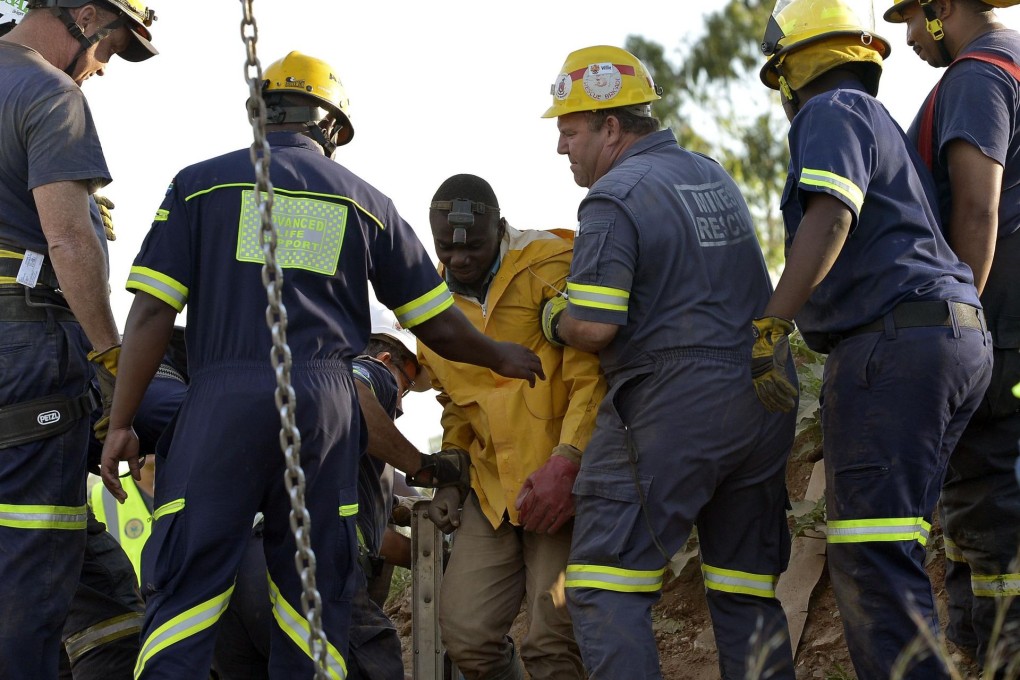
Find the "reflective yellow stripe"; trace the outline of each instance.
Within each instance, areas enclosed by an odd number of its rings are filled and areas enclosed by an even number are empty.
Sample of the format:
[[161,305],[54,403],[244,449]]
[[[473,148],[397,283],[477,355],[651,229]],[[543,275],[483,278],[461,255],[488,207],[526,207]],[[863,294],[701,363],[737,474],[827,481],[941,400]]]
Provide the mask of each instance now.
[[951,561],[959,563],[965,563],[966,560],[961,549],[951,540],[947,537],[944,538],[945,557]]
[[178,512],[184,509],[185,505],[185,499],[182,498],[171,501],[157,508],[151,517],[154,522],[164,516]]
[[339,507],[339,515],[342,517],[348,517],[357,515],[360,506],[356,503],[355,504],[343,505]]
[[22,529],[37,529],[80,530],[86,528],[86,505],[76,506],[19,505],[7,504],[0,504],[0,526]]
[[158,209],[153,220],[155,222],[166,222],[170,214],[169,210],[163,209]]
[[831,189],[848,199],[855,208],[855,211],[859,213],[864,199],[863,193],[859,187],[850,180],[828,171],[805,168],[801,172],[800,184]]
[[829,520],[827,524],[827,543],[854,543],[887,541],[909,541],[916,540],[922,545],[926,545],[931,525],[920,517],[912,518],[880,518],[861,520]]
[[975,596],[996,598],[1001,597],[1011,597],[1020,595],[1020,573],[1010,573],[997,575],[984,575],[972,574],[971,579],[972,589]]
[[69,658],[72,663],[89,651],[108,643],[129,636],[136,636],[140,635],[143,614],[139,612],[132,612],[111,618],[89,627],[70,636],[64,642],[65,649]]
[[[278,194],[296,197],[312,197],[328,199],[335,201],[341,201],[354,207],[362,214],[376,224],[381,230],[385,230],[385,225],[379,218],[349,197],[334,194],[306,191],[291,191],[274,187],[274,194]],[[251,183],[230,183],[210,187],[196,192],[186,197],[185,202],[206,194],[219,190],[234,188],[254,189],[255,185]]]
[[[6,250],[0,249],[0,258],[23,260],[24,258],[24,254],[20,252]],[[0,284],[13,284],[17,283],[17,277],[0,276]]]
[[757,574],[702,565],[705,588],[725,592],[746,594],[766,598],[776,598],[775,589],[779,577],[769,575]]
[[661,590],[665,568],[651,571],[632,570],[596,565],[568,565],[566,571],[565,588],[589,588],[622,592],[653,592]]
[[129,277],[125,287],[129,290],[139,290],[147,293],[161,300],[179,312],[183,310],[188,298],[189,289],[170,277],[149,268],[137,266],[133,266],[130,271]]
[[455,301],[445,282],[443,282],[432,290],[416,299],[409,302],[393,310],[401,326],[405,329],[410,329],[433,318],[453,305]]
[[[296,609],[290,605],[282,595],[274,582],[269,578],[270,598],[273,604],[273,615],[281,630],[310,658],[316,662],[312,656],[308,642],[310,635],[310,627],[305,617],[298,613]],[[326,646],[326,665],[330,677],[336,680],[344,680],[347,676],[347,670],[345,661],[337,648],[328,642],[324,636],[323,641]]]
[[142,644],[136,665],[134,675],[137,680],[148,662],[157,654],[170,646],[198,633],[214,625],[227,607],[234,585],[231,586],[227,591],[182,613],[166,622],[146,637]]
[[567,282],[567,293],[570,303],[582,307],[624,312],[628,311],[629,303],[629,291],[606,287],[571,283]]

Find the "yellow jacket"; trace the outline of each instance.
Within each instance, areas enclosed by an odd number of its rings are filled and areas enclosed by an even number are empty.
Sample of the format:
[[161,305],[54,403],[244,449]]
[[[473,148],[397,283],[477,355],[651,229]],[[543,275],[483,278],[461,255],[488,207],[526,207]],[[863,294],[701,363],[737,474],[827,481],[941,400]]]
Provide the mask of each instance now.
[[593,432],[598,405],[607,391],[596,355],[568,347],[560,349],[546,341],[539,326],[542,303],[565,289],[571,260],[574,232],[567,230],[516,230],[508,225],[501,247],[502,261],[489,286],[484,306],[475,299],[454,293],[455,303],[479,331],[496,340],[517,342],[533,350],[541,359],[546,378],[531,388],[526,381],[504,378],[482,367],[445,360],[419,341],[419,359],[428,370],[442,406],[443,448],[460,448],[469,452],[472,461],[471,480],[482,510],[494,527],[499,527],[505,510],[513,524],[519,523],[514,503],[526,478],[546,462],[557,444],[569,444],[583,451]]
[[142,549],[151,532],[151,514],[135,481],[131,476],[127,475],[121,479],[127,499],[123,505],[119,504],[102,483],[95,483],[90,492],[90,504],[97,519],[105,524],[109,533],[116,539],[132,563],[139,583],[141,582],[140,571]]

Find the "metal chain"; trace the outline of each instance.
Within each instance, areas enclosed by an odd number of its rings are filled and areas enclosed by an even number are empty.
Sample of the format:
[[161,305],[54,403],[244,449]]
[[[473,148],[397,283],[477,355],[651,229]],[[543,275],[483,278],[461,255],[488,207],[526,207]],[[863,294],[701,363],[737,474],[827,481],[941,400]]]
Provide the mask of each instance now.
[[246,47],[247,57],[245,73],[250,95],[249,103],[254,139],[250,154],[256,177],[256,200],[261,222],[260,240],[264,256],[262,279],[267,295],[266,321],[272,336],[271,360],[276,376],[275,400],[281,417],[280,444],[286,459],[285,485],[291,500],[290,524],[296,543],[295,563],[303,587],[302,608],[309,627],[309,652],[316,665],[315,680],[328,678],[326,656],[327,640],[322,627],[322,602],[315,580],[316,559],[310,544],[311,519],[305,505],[305,477],[299,462],[301,439],[295,421],[296,396],[291,381],[292,357],[286,338],[287,314],[282,299],[283,272],[276,258],[277,236],[272,222],[273,190],[269,175],[270,161],[270,147],[266,138],[266,108],[261,91],[263,76],[256,50],[258,31],[252,8],[253,0],[241,0],[244,14],[241,24],[241,35]]

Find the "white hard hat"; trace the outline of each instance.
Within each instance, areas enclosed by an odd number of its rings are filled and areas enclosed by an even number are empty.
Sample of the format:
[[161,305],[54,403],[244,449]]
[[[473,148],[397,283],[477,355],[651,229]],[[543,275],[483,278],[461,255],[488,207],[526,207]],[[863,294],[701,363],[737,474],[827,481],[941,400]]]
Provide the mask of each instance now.
[[[417,365],[417,341],[415,336],[409,331],[401,327],[395,316],[390,310],[373,306],[371,313],[372,323],[371,335],[383,337],[398,341],[414,357]],[[428,391],[431,387],[430,383],[419,365],[419,374],[411,389],[417,392]]]

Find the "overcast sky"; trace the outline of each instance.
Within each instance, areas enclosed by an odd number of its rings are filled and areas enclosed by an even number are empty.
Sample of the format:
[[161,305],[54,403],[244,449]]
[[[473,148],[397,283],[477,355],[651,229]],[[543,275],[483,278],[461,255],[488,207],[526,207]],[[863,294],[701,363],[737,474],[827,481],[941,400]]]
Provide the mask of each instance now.
[[[539,117],[552,101],[548,91],[569,51],[596,44],[622,45],[628,35],[638,34],[665,46],[669,55],[702,32],[702,16],[725,6],[725,0],[695,2],[564,0],[497,3],[457,0],[437,2],[339,2],[335,0],[254,1],[259,31],[258,54],[264,67],[294,49],[331,62],[348,90],[355,137],[335,158],[388,194],[433,254],[426,209],[437,186],[450,175],[465,172],[481,175],[493,185],[505,216],[517,228],[576,227],[576,208],[585,191],[574,184],[566,160],[556,154],[556,122]],[[105,75],[83,85],[98,125],[114,181],[104,192],[118,205],[113,213],[119,239],[110,245],[114,311],[122,328],[132,297],[123,288],[131,263],[174,174],[186,165],[251,144],[251,130],[245,116],[245,53],[240,31],[242,3],[220,0],[192,3],[151,0],[159,18],[152,30],[160,56],[138,65],[115,59]],[[922,63],[905,47],[903,27],[882,23],[879,15],[889,3],[879,0],[877,32],[893,44],[879,96],[902,125],[907,125],[940,72]],[[412,394],[400,427],[422,450],[439,428],[434,394]],[[1020,26],[1020,9],[1006,9],[999,16],[1012,27]],[[752,88],[765,92],[755,77]]]

